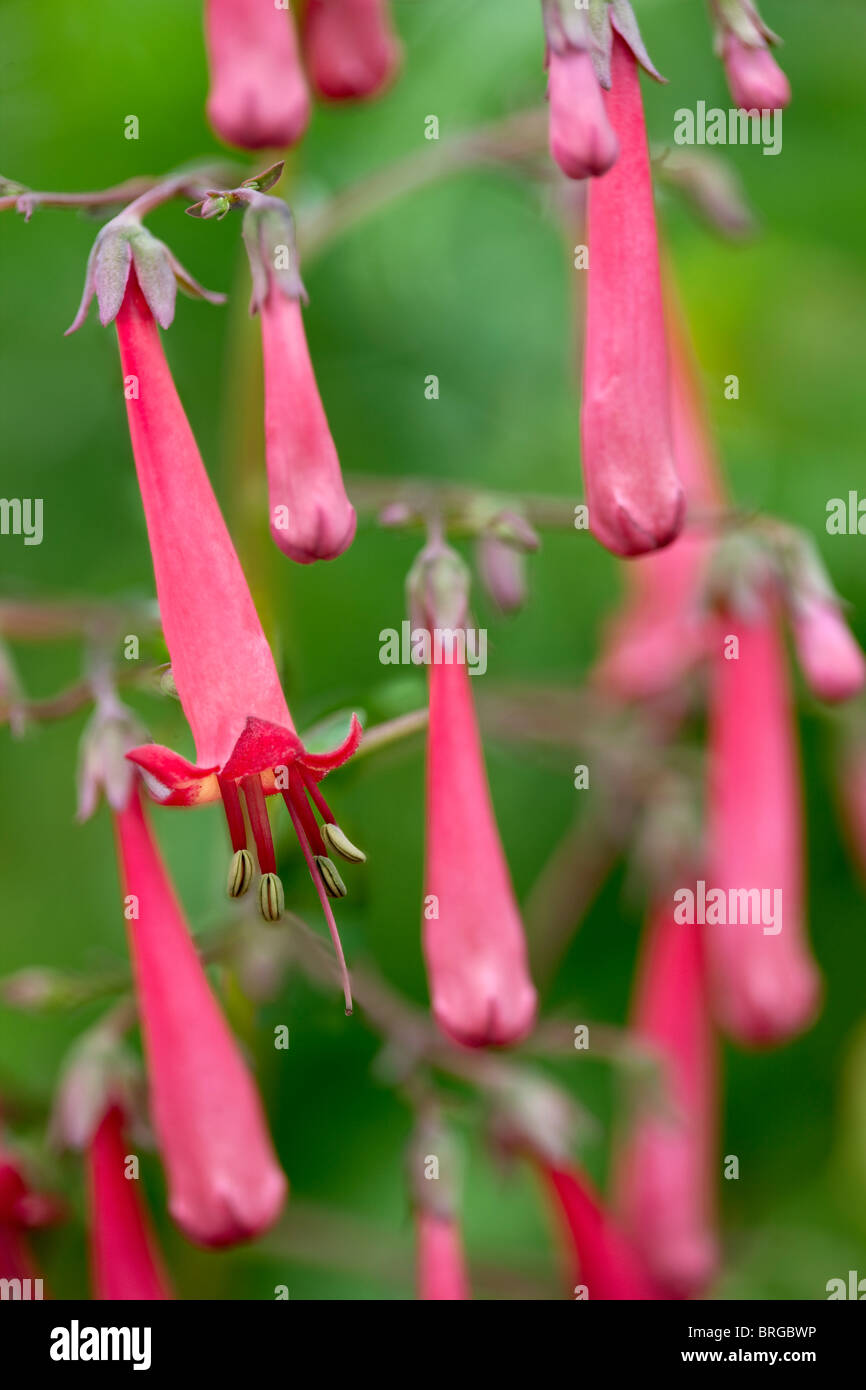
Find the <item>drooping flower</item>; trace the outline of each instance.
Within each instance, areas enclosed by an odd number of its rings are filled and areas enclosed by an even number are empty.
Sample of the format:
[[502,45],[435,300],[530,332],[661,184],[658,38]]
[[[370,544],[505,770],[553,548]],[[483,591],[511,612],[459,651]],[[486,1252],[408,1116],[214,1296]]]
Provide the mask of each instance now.
[[303,43],[310,77],[315,90],[323,98],[335,101],[370,98],[379,94],[393,79],[400,66],[401,48],[391,25],[388,0],[310,0],[304,20]]
[[190,1238],[206,1246],[227,1245],[253,1237],[272,1225],[283,1207],[288,1186],[275,1156],[257,1091],[234,1038],[216,1002],[146,820],[138,790],[134,787],[127,805],[115,818],[133,971],[148,1072],[152,1118],[167,1177],[170,1213]]
[[164,1300],[172,1296],[161,1268],[150,1223],[136,1190],[136,1180],[127,1176],[127,1143],[124,1131],[124,1113],[118,1104],[110,1104],[91,1137],[87,1152],[89,1183],[91,1263],[94,1294],[99,1300]]
[[441,1216],[431,1210],[419,1210],[416,1216],[418,1298],[422,1301],[437,1300],[457,1301],[470,1299],[470,1294],[465,1269],[459,1226],[454,1216]]
[[651,176],[636,58],[631,46],[615,33],[611,61],[611,91],[604,97],[607,113],[620,144],[620,157],[607,173],[590,181],[588,199],[589,260],[581,422],[583,469],[591,531],[610,551],[630,557],[667,545],[681,531],[686,503],[675,466],[671,430],[667,359]]
[[251,312],[259,313],[261,321],[265,387],[265,439],[271,535],[278,547],[300,564],[335,558],[349,547],[356,531],[356,514],[345,493],[338,456],[318,391],[304,331],[300,302],[306,297],[298,269],[292,218],[286,203],[255,190],[238,190],[238,198],[246,202],[243,233],[250,260],[253,283]]
[[284,148],[296,144],[306,129],[310,113],[309,93],[299,57],[293,18],[270,0],[205,0],[205,29],[211,81],[206,110],[208,119],[216,134],[227,143],[247,149]]
[[727,80],[733,100],[739,108],[748,111],[776,110],[787,106],[791,98],[790,84],[765,43],[755,44],[745,43],[734,33],[728,33],[724,39],[722,54]]
[[[308,752],[294,729],[271,652],[234,548],[170,374],[134,245],[147,237],[149,283],[162,283],[164,264],[159,243],[140,227],[132,232],[134,250],[107,284],[97,264],[89,292],[98,296],[103,323],[116,317],[131,440],[148,531],[164,635],[171,659],[173,681],[196,743],[196,764],[165,747],[147,744],[126,754],[142,768],[150,794],[164,805],[187,806],[222,800],[234,853],[227,881],[231,897],[246,893],[254,876],[241,797],[245,803],[260,872],[259,905],[265,920],[277,921],[285,905],[265,798],[282,794],[325,915],[342,970],[347,1011],[352,1009],[348,977],[328,894],[343,897],[347,889],[329,854],[333,851],[354,863],[365,858],[339,828],[318,786],[323,777],[355,753],[362,733],[355,717],[344,742],[329,754]],[[103,229],[103,252],[114,248]],[[88,301],[87,290],[76,324],[82,320]],[[125,224],[120,233],[127,241],[131,235]]]
[[524,933],[491,803],[465,653],[461,660],[460,637],[466,638],[468,579],[460,557],[436,540],[419,557],[409,579],[410,604],[416,630],[441,633],[443,660],[431,659],[428,672],[430,709],[427,754],[427,839],[423,941],[434,1015],[442,1030],[463,1045],[508,1044],[528,1034],[535,1019],[536,997],[529,974]]
[[720,1023],[735,1039],[751,1045],[768,1045],[786,1040],[808,1026],[817,1011],[821,983],[806,940],[803,894],[803,837],[801,791],[795,728],[781,636],[772,596],[754,591],[735,611],[731,606],[717,618],[712,642],[709,720],[709,884],[722,892],[725,903],[736,903],[737,924],[720,920],[730,915],[708,912],[706,933],[712,1004]]
[[572,1167],[554,1164],[538,1159],[539,1170],[553,1197],[554,1208],[568,1242],[574,1263],[573,1276],[576,1294],[590,1300],[659,1300],[666,1296],[652,1279],[640,1258],[601,1202],[585,1175]]
[[676,1298],[698,1294],[711,1278],[717,1263],[714,1188],[717,1095],[714,1048],[708,1006],[701,927],[675,921],[672,900],[659,905],[649,921],[632,1012],[632,1028],[636,1036],[652,1048],[660,1062],[664,1092],[653,1112],[638,1113],[617,1157],[617,1206],[624,1228],[655,1279]]
[[846,623],[839,606],[830,595],[805,593],[795,600],[792,626],[797,655],[806,682],[817,697],[831,703],[847,700],[860,691],[866,682],[866,659]]
[[545,0],[543,7],[547,45],[547,63],[549,72],[548,99],[550,107],[549,138],[551,156],[568,178],[583,179],[601,174],[611,167],[618,155],[619,144],[606,113],[598,71],[598,53],[587,15],[556,0]]
[[674,689],[707,649],[707,620],[702,589],[712,538],[701,524],[700,513],[717,510],[722,502],[722,490],[704,412],[693,356],[680,313],[671,293],[668,298],[667,315],[670,372],[672,436],[677,469],[685,491],[690,518],[682,534],[661,552],[636,558],[624,566],[627,595],[624,607],[611,624],[596,675],[602,687],[624,699],[647,699]]
[[463,1301],[471,1298],[457,1211],[455,1150],[450,1134],[442,1127],[437,1116],[428,1113],[421,1116],[410,1143],[408,1176],[414,1215],[418,1298],[422,1301]]

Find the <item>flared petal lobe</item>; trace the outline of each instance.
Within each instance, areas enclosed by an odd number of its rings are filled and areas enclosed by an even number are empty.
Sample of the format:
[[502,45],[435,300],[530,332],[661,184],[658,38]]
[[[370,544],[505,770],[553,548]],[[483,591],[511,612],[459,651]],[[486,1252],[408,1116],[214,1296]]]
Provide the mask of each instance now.
[[804,914],[802,801],[796,735],[781,634],[768,601],[765,610],[747,618],[726,613],[718,617],[713,639],[709,720],[709,785],[708,792],[710,883],[722,892],[728,905],[736,898],[738,923],[706,924],[712,1005],[720,1022],[735,1039],[756,1046],[782,1042],[802,1031],[815,1017],[820,997],[820,979],[807,943]]
[[205,27],[211,82],[206,108],[209,123],[224,142],[246,149],[282,149],[295,144],[306,130],[310,113],[309,95],[299,56],[293,17],[269,0],[205,0]]
[[254,1237],[271,1226],[281,1211],[288,1187],[274,1153],[259,1096],[236,1042],[214,998],[182,914],[152,838],[136,791],[116,822],[124,892],[138,915],[128,912],[129,939],[149,1080],[153,1123],[167,1176],[170,1214],[191,1239],[206,1246],[228,1245]]
[[293,729],[276,668],[239,562],[171,376],[157,327],[132,273],[116,323],[126,390],[129,428],[150,543],[164,635],[171,658],[173,679],[195,740],[198,764],[205,768],[221,765],[231,752],[250,715]]
[[102,1300],[165,1300],[171,1296],[157,1256],[153,1235],[138,1193],[141,1184],[126,1175],[127,1146],[124,1134],[124,1118],[120,1107],[113,1105],[108,1108],[92,1138],[87,1157],[89,1184],[91,1262],[95,1298]]
[[265,434],[271,534],[278,547],[300,564],[335,558],[348,548],[355,534],[356,514],[346,495],[337,454],[318,391],[306,341],[300,303],[296,298],[286,296],[273,281],[261,312],[265,386]]
[[493,813],[467,668],[457,662],[431,665],[427,784],[427,860],[423,941],[435,1018],[445,1033],[467,1046],[514,1043],[529,1032],[535,1019],[536,995],[530,979],[523,928]]
[[629,46],[615,35],[612,58],[612,87],[605,97],[606,111],[620,144],[620,157],[607,173],[590,181],[588,199],[589,261],[581,423],[583,469],[591,531],[610,551],[628,557],[666,546],[680,531],[684,518],[684,494],[675,466],[671,434],[667,358],[651,175],[637,65]]

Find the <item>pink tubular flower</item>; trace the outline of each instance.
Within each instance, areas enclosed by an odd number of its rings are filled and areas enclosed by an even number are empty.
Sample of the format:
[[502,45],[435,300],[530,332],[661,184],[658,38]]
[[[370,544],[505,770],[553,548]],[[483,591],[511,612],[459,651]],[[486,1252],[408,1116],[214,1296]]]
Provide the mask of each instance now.
[[[703,581],[712,541],[697,525],[691,525],[662,552],[633,559],[625,568],[627,591],[626,604],[611,626],[596,676],[603,688],[624,699],[648,699],[675,688],[706,649],[706,620],[702,598]],[[678,310],[671,299],[667,314],[670,357],[671,421],[675,459],[691,513],[720,508],[722,493],[701,399],[696,369]]]
[[791,98],[791,90],[787,77],[775,60],[765,42],[756,45],[744,43],[735,33],[728,33],[723,42],[722,54],[727,80],[733,100],[739,108],[748,111],[776,110],[787,106]]
[[84,297],[74,327],[82,322],[95,292],[104,324],[116,318],[131,440],[148,531],[164,634],[171,658],[174,683],[196,743],[197,764],[162,746],[146,745],[126,754],[142,768],[151,795],[166,805],[193,805],[222,800],[234,852],[228,883],[230,896],[239,896],[251,886],[253,870],[241,797],[245,800],[260,872],[259,905],[265,920],[277,921],[285,906],[267,810],[266,796],[282,794],[323,908],[342,971],[347,1011],[351,1011],[351,995],[341,945],[327,895],[344,896],[347,890],[328,851],[357,863],[365,857],[340,830],[318,786],[324,775],[350,758],[360,743],[361,727],[355,717],[342,745],[328,754],[309,753],[294,729],[269,646],[166,362],[153,312],[170,324],[174,305],[175,273],[166,262],[166,250],[128,215],[103,230],[92,258]]
[[306,130],[310,112],[309,94],[299,59],[293,19],[270,0],[205,0],[205,31],[212,82],[206,106],[208,119],[215,132],[226,143],[248,149],[281,148],[294,145]]
[[740,616],[728,611],[718,618],[713,640],[709,732],[709,842],[711,887],[721,890],[725,903],[749,903],[748,910],[735,909],[739,922],[732,924],[708,905],[706,934],[712,1004],[719,1021],[732,1036],[745,1044],[768,1045],[786,1040],[808,1026],[817,1011],[821,984],[807,945],[803,915],[803,837],[801,796],[796,739],[781,636],[770,602],[755,594],[752,613]]
[[551,156],[567,177],[574,179],[583,179],[602,174],[612,166],[619,152],[619,144],[607,115],[600,85],[594,69],[591,54],[585,49],[566,46],[561,52],[552,46],[549,53],[549,74],[548,97],[550,105],[549,139]]
[[153,1236],[143,1207],[136,1193],[136,1182],[125,1175],[126,1149],[123,1112],[118,1105],[109,1105],[88,1145],[91,1261],[95,1297],[101,1300],[162,1300],[170,1298],[171,1294],[159,1266]]
[[582,410],[582,457],[591,531],[609,550],[630,557],[667,545],[680,532],[684,516],[684,494],[675,468],[671,435],[668,372],[651,177],[637,65],[632,49],[615,33],[611,65],[611,89],[605,105],[622,152],[611,170],[588,184],[589,265]]
[[866,659],[846,623],[838,605],[830,596],[805,594],[796,601],[793,616],[793,633],[798,659],[808,686],[817,697],[828,702],[840,702],[850,698],[861,690],[866,682]]
[[649,923],[633,1009],[633,1031],[659,1054],[665,1081],[664,1112],[639,1115],[620,1153],[617,1172],[618,1208],[625,1228],[654,1278],[677,1298],[702,1292],[717,1266],[718,1254],[714,1226],[714,1188],[716,1120],[715,1057],[708,1012],[701,928],[675,922],[672,902],[659,906]]
[[153,1121],[167,1175],[170,1214],[190,1238],[206,1246],[222,1246],[251,1238],[274,1224],[284,1204],[287,1186],[273,1150],[258,1094],[233,1036],[215,1000],[145,818],[138,791],[134,788],[126,807],[115,819],[124,895],[132,907],[128,916],[129,940],[148,1071]]
[[272,278],[267,295],[260,307],[265,381],[265,434],[271,535],[276,544],[293,560],[304,563],[335,558],[350,546],[356,530],[356,514],[346,495],[337,454],[319,395],[305,337],[300,301],[284,292],[278,282]]
[[640,1258],[604,1208],[585,1176],[574,1169],[538,1160],[540,1171],[553,1196],[556,1210],[573,1253],[575,1284],[584,1289],[589,1300],[660,1300],[666,1297],[645,1269]]
[[455,1217],[442,1215],[432,1210],[418,1210],[416,1217],[418,1298],[422,1300],[443,1300],[450,1301],[467,1300],[471,1297],[466,1274],[459,1226]]
[[310,0],[304,21],[303,42],[310,78],[317,93],[324,98],[336,101],[368,98],[376,95],[391,82],[401,63],[401,49],[391,25],[387,0]]
[[[451,648],[440,662],[433,657],[429,666],[429,726],[427,752],[427,839],[425,904],[423,938],[434,1016],[444,1032],[466,1046],[514,1043],[529,1032],[535,1019],[536,995],[530,979],[524,933],[492,807],[467,666]],[[437,542],[421,554],[409,582],[426,630],[464,629],[467,585],[465,569],[455,553]]]

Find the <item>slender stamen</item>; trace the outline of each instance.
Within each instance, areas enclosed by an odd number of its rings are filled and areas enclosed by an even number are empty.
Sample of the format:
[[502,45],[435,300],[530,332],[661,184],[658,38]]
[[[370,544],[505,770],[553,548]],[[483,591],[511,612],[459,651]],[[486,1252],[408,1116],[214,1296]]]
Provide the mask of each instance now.
[[283,795],[286,802],[296,835],[322,906],[338,962],[343,989],[347,1016],[353,1012],[350,979],[337,926],[324,885],[319,874],[311,849],[306,837],[301,819],[293,803],[290,793],[284,789]]
[[305,780],[294,770],[290,776],[290,784],[289,791],[292,797],[295,808],[301,820],[313,853],[318,856],[327,853],[319,826],[306,798],[305,791]]
[[246,829],[240,795],[237,785],[233,780],[219,778],[219,785],[231,839],[233,850],[238,851],[246,847]]
[[313,776],[303,768],[301,774],[306,789],[320,813],[325,823],[334,823],[335,819]]
[[276,873],[276,860],[266,802],[259,774],[254,774],[241,778],[241,786],[245,795],[251,830],[255,842],[260,870],[261,874]]

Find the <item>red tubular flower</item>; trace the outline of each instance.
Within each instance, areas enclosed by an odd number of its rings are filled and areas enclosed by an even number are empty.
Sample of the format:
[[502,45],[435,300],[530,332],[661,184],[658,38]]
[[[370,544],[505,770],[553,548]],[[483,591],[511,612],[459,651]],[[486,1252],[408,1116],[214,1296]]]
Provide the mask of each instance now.
[[[444,1032],[466,1046],[513,1043],[529,1033],[535,1019],[536,995],[530,979],[524,933],[492,807],[466,662],[451,645],[429,664],[429,723],[427,753],[427,824],[425,904],[423,938],[434,1016]],[[460,557],[438,541],[421,553],[409,580],[410,595],[422,629],[444,635],[459,629],[465,634],[467,575]]]
[[[807,945],[803,915],[803,828],[797,746],[782,642],[774,610],[755,595],[750,613],[725,612],[717,621],[713,644],[709,729],[709,784],[710,884],[732,901],[732,894],[758,890],[763,899],[758,923],[752,906],[746,924],[713,923],[708,905],[706,934],[713,1008],[730,1035],[747,1044],[767,1045],[783,1041],[807,1027],[817,1011],[821,984]],[[725,650],[728,637],[738,638],[738,658],[726,659]],[[764,917],[775,917],[769,931]]]
[[[697,524],[684,531],[669,547],[656,554],[639,557],[624,567],[627,590],[626,604],[611,626],[597,674],[601,686],[624,699],[647,699],[673,689],[706,651],[706,619],[702,599],[703,579],[712,542]],[[722,493],[697,381],[697,372],[678,310],[671,299],[667,315],[670,356],[671,421],[674,452],[690,512],[713,511],[721,505]]]
[[675,922],[671,902],[660,905],[649,922],[631,1020],[634,1033],[652,1047],[661,1060],[665,1078],[664,1112],[639,1115],[620,1153],[617,1170],[617,1206],[625,1228],[654,1278],[676,1298],[701,1293],[717,1266],[718,1254],[715,1234],[714,1187],[717,1096],[714,1047],[709,1019],[701,927]]
[[281,148],[294,145],[306,130],[310,112],[309,95],[300,62],[293,19],[269,0],[205,0],[205,27],[211,82],[207,103],[207,117],[216,134],[226,143],[248,149]]
[[354,538],[357,517],[345,491],[337,453],[319,395],[308,350],[299,299],[285,293],[274,278],[260,308],[265,382],[265,434],[271,535],[276,544],[293,560],[304,563],[335,558],[346,550]]
[[435,1017],[443,1031],[467,1046],[514,1043],[531,1031],[535,1016],[536,996],[529,975],[524,932],[493,812],[466,664],[431,664],[429,671],[430,717],[428,741],[426,893],[439,915],[424,914],[424,945]]
[[136,1192],[136,1181],[126,1178],[125,1169],[127,1148],[124,1133],[124,1117],[120,1106],[112,1104],[106,1110],[91,1139],[88,1149],[91,1261],[95,1298],[102,1300],[164,1300],[172,1297],[160,1268],[150,1225]]
[[619,152],[619,143],[607,115],[600,85],[588,50],[565,45],[561,51],[554,46],[549,49],[549,73],[548,98],[550,105],[549,139],[551,156],[566,176],[573,179],[583,179],[602,174],[612,166]]
[[675,467],[671,436],[668,372],[651,177],[636,57],[627,43],[615,33],[611,64],[611,89],[604,102],[620,146],[620,155],[612,169],[588,184],[589,265],[582,412],[582,456],[591,530],[610,551],[629,557],[667,545],[680,531],[684,516],[684,495]]
[[734,33],[728,33],[723,42],[722,54],[727,80],[733,100],[739,108],[748,111],[774,110],[786,107],[791,100],[791,90],[787,77],[777,63],[765,43],[747,44]]
[[441,1215],[434,1211],[421,1209],[416,1214],[418,1296],[420,1300],[443,1300],[450,1301],[467,1300],[471,1297],[465,1267],[459,1226],[455,1217]]
[[323,98],[336,101],[368,98],[379,94],[393,79],[400,65],[401,48],[392,28],[387,0],[310,0],[305,17],[303,35],[304,49],[311,80],[316,92]]
[[575,1284],[585,1286],[589,1300],[661,1300],[666,1295],[653,1281],[636,1252],[605,1210],[586,1177],[576,1170],[537,1159],[540,1171],[553,1196],[556,1210],[573,1254]]
[[196,743],[197,764],[162,746],[148,745],[130,751],[128,757],[143,769],[150,793],[163,804],[188,806],[222,799],[234,852],[228,883],[232,897],[248,890],[254,874],[241,798],[243,794],[260,869],[259,904],[265,920],[278,920],[284,902],[266,804],[266,796],[282,793],[325,914],[343,973],[347,1011],[351,1009],[351,998],[339,936],[327,895],[343,896],[347,890],[328,853],[334,851],[354,863],[365,858],[341,831],[317,785],[327,773],[347,760],[358,747],[362,730],[356,718],[344,743],[330,754],[314,754],[305,749],[292,723],[271,653],[238,560],[170,374],[155,321],[132,268],[116,320],[124,377],[138,384],[127,400],[130,433],[147,525],[165,639],[171,656],[174,682]]
[[287,1184],[274,1153],[257,1090],[212,992],[144,816],[138,792],[134,788],[127,806],[115,819],[124,895],[135,904],[137,914],[128,917],[129,940],[149,1078],[153,1123],[167,1175],[170,1213],[190,1238],[206,1246],[227,1245],[253,1237],[274,1224],[285,1201]]

